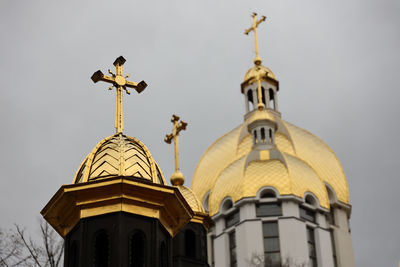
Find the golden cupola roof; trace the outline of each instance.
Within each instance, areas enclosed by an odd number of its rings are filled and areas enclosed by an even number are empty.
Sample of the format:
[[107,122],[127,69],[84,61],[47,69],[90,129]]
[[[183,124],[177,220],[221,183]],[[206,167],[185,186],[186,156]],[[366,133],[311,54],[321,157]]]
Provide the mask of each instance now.
[[99,142],[83,161],[78,170],[73,181],[74,184],[97,180],[105,178],[120,176],[125,177],[131,177],[140,178],[158,184],[166,185],[166,183],[162,173],[159,167],[144,144],[136,138],[127,136],[121,133],[116,134],[108,137]]
[[244,78],[243,82],[247,82],[248,81],[257,79],[258,77],[262,79],[269,78],[276,80],[276,77],[272,70],[260,64],[261,65],[256,65],[248,70],[245,75]]
[[283,120],[277,115],[268,111],[268,117],[272,116],[277,126],[275,134],[275,149],[257,151],[253,149],[252,137],[248,131],[248,125],[252,119],[252,115],[239,126],[218,139],[209,147],[200,160],[195,170],[192,182],[192,189],[202,202],[208,196],[210,216],[218,214],[220,205],[225,197],[231,197],[235,202],[246,197],[255,197],[260,189],[267,186],[274,187],[282,195],[292,195],[302,198],[307,191],[314,194],[322,207],[329,209],[329,200],[326,185],[330,186],[334,191],[339,202],[348,204],[349,196],[347,180],[340,162],[330,147],[319,138],[307,131]]
[[199,200],[196,196],[191,189],[183,185],[176,185],[177,189],[178,188],[182,195],[190,206],[193,211],[197,213],[200,212],[204,213],[205,212],[200,201]]

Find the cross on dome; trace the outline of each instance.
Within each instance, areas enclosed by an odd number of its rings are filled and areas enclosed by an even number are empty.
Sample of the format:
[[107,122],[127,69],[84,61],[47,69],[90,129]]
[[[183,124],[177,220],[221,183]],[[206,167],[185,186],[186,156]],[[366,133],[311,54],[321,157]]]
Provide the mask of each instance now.
[[116,72],[115,74],[109,69],[108,71],[112,76],[105,75],[99,70],[94,73],[91,78],[95,84],[99,81],[107,82],[112,84],[108,89],[111,90],[115,87],[117,92],[116,97],[116,106],[115,123],[116,133],[122,133],[124,128],[123,113],[123,98],[122,89],[128,94],[131,92],[126,88],[134,88],[140,94],[147,86],[146,82],[142,81],[138,83],[126,80],[130,75],[123,76],[123,65],[126,61],[124,57],[120,56],[115,60],[113,64],[116,68]]
[[180,131],[185,130],[186,130],[187,123],[183,121],[179,121],[180,117],[176,115],[172,115],[171,121],[173,125],[172,133],[166,135],[164,141],[170,145],[173,140],[174,144],[175,166],[175,171],[173,175],[172,173],[171,179],[171,183],[174,185],[182,185],[184,182],[184,175],[180,172],[179,165],[179,151],[178,138]]
[[[254,31],[255,43],[255,48],[256,56],[254,60],[254,62],[256,66],[260,66],[262,62],[260,56],[259,58],[258,41],[257,28],[260,23],[266,20],[266,16],[262,16],[261,19],[257,20],[257,13],[253,12],[252,16],[253,20],[253,23],[251,27],[243,32],[247,35],[252,31]],[[258,104],[257,109],[261,110],[265,109],[265,105],[262,102],[262,97],[261,78],[259,74],[256,78],[257,79],[258,89]]]
[[260,65],[261,63],[261,59],[259,56],[258,42],[258,38],[257,29],[259,24],[266,20],[266,18],[267,17],[263,16],[257,22],[257,13],[253,12],[252,16],[253,20],[253,23],[251,27],[243,32],[247,35],[252,31],[254,31],[255,42],[255,46],[256,58],[255,57],[254,62],[256,65]]

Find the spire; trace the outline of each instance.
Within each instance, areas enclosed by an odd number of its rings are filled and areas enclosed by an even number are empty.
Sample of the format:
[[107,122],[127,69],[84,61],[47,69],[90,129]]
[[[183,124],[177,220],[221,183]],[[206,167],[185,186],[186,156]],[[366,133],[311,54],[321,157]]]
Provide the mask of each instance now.
[[122,90],[125,90],[126,94],[130,94],[130,91],[126,88],[134,88],[140,94],[148,85],[143,81],[138,83],[125,80],[130,76],[126,75],[124,78],[123,71],[123,65],[126,61],[124,57],[120,56],[115,60],[113,64],[116,68],[116,72],[115,74],[109,69],[108,71],[112,76],[105,75],[99,70],[94,73],[91,78],[95,84],[99,81],[102,81],[113,84],[109,88],[111,91],[115,86],[116,90],[116,104],[115,123],[116,133],[122,133],[124,128],[123,113],[123,97]]
[[[254,65],[255,63],[256,67],[261,65],[262,60],[259,56],[258,41],[257,29],[259,24],[267,19],[266,18],[265,16],[263,16],[257,22],[257,13],[253,12],[252,16],[253,20],[253,23],[251,27],[243,32],[247,35],[252,31],[254,31],[255,43],[255,48],[256,56],[254,60]],[[257,79],[258,90],[258,94],[257,92],[258,98],[258,103],[257,107],[260,111],[261,110],[265,109],[265,105],[262,102],[262,95],[261,80],[261,76],[257,74],[256,81]]]
[[187,123],[183,121],[179,121],[180,117],[176,115],[172,115],[171,121],[173,124],[172,134],[167,134],[164,140],[166,143],[171,144],[172,141],[174,141],[174,145],[175,165],[175,172],[172,174],[171,179],[171,183],[176,186],[178,185],[182,185],[184,182],[184,177],[183,173],[180,172],[179,165],[179,150],[178,137],[181,130],[186,130]]

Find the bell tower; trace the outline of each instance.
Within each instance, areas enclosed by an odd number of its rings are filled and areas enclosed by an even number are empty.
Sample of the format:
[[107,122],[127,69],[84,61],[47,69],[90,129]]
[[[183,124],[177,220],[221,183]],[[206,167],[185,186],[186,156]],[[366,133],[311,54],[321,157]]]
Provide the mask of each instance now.
[[192,219],[193,212],[182,195],[176,187],[167,186],[161,170],[144,144],[136,138],[128,136],[123,133],[123,92],[130,93],[127,88],[133,88],[140,94],[147,86],[144,81],[137,83],[126,80],[127,76],[123,76],[123,66],[125,59],[121,56],[114,61],[116,72],[108,71],[112,76],[104,75],[100,70],[94,73],[92,77],[93,82],[103,81],[111,84],[110,90],[116,88],[116,108],[115,125],[116,133],[99,142],[83,161],[76,174],[72,184],[64,185],[60,188],[41,212],[43,216],[49,223],[65,240],[65,246],[64,267],[94,267],[121,266],[142,267],[146,266],[165,267],[172,267],[172,237]]

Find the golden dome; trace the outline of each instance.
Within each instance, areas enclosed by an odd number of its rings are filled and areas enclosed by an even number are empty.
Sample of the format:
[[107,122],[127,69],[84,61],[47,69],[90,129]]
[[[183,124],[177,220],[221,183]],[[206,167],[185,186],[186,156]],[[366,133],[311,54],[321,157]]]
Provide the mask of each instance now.
[[265,186],[272,186],[278,190],[281,195],[293,195],[302,197],[306,191],[312,192],[317,198],[322,207],[329,208],[329,203],[325,184],[329,184],[336,194],[338,201],[348,204],[349,198],[347,180],[341,165],[336,156],[326,143],[309,132],[293,125],[270,113],[277,125],[275,137],[276,149],[282,156],[280,160],[276,158],[272,158],[261,154],[269,151],[260,151],[259,160],[248,160],[252,150],[252,139],[247,130],[247,126],[251,117],[238,127],[224,135],[213,143],[203,155],[196,168],[192,183],[192,189],[201,201],[209,193],[210,215],[218,213],[221,202],[224,198],[230,196],[235,202],[245,197],[255,197],[258,190]]
[[272,71],[268,68],[262,65],[255,65],[255,66],[249,69],[245,74],[243,82],[247,82],[251,83],[251,80],[255,79],[258,77],[262,78],[260,79],[267,77],[276,80],[276,77]]
[[124,135],[122,133],[118,133],[106,138],[99,142],[83,161],[76,174],[73,183],[81,183],[105,178],[118,176],[142,178],[158,184],[166,184],[165,180],[161,171],[157,164],[154,160],[146,146],[140,141],[135,138]]

